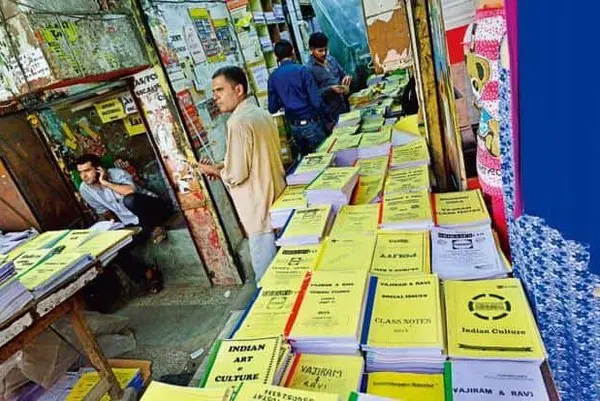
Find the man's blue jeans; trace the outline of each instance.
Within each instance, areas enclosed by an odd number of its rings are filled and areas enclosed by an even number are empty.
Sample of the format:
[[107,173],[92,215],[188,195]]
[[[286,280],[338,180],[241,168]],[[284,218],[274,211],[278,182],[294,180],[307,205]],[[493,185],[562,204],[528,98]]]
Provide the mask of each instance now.
[[325,140],[326,136],[325,132],[320,122],[316,121],[312,121],[304,125],[291,125],[292,136],[298,151],[303,156],[315,152],[319,145]]

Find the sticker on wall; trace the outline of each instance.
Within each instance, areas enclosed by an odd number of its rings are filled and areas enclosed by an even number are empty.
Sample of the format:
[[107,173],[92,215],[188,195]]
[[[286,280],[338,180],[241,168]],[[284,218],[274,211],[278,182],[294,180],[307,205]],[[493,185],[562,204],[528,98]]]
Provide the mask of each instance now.
[[129,136],[134,136],[144,134],[146,130],[144,123],[139,113],[129,116],[124,119],[124,125],[127,132]]
[[190,17],[194,23],[197,33],[207,58],[209,62],[216,62],[226,60],[222,50],[221,45],[215,31],[211,18],[210,12],[205,8],[190,8],[189,13]]
[[127,116],[123,105],[119,99],[115,98],[108,100],[94,105],[99,117],[103,123],[107,123],[122,119]]
[[123,105],[126,114],[129,115],[134,114],[138,112],[135,102],[131,94],[129,93],[120,96],[120,100]]
[[187,45],[188,50],[193,60],[194,64],[199,64],[207,61],[207,59],[198,36],[194,27],[190,26],[184,26],[183,28],[184,38]]

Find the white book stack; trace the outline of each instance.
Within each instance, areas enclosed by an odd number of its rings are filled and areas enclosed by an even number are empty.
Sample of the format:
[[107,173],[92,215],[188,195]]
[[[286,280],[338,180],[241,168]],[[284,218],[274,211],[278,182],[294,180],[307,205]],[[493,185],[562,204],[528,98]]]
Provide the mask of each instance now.
[[285,178],[288,185],[307,185],[314,181],[325,169],[333,164],[336,155],[329,153],[314,153],[305,156],[292,173]]
[[335,154],[336,160],[336,165],[342,167],[349,167],[355,165],[356,161],[358,158],[358,148],[362,138],[362,134],[357,134],[353,135],[347,135],[339,136],[331,148],[330,152]]
[[354,189],[358,181],[359,171],[359,167],[330,167],[325,170],[314,182],[307,187],[306,193],[306,197],[309,205],[320,204],[331,204],[336,206],[336,210],[343,205],[349,204]]
[[390,167],[392,169],[416,167],[430,164],[430,157],[426,141],[423,138],[402,146],[393,147],[392,152]]
[[0,230],[0,255],[7,254],[19,246],[23,243],[34,237],[38,235],[38,232],[32,228],[27,230],[19,232],[12,232],[2,233]]
[[33,294],[30,293],[16,277],[16,273],[13,261],[3,262],[5,263],[0,262],[0,304],[2,307],[0,310],[0,325],[4,324],[19,312],[34,299]]
[[388,128],[384,127],[381,132],[368,133],[364,133],[358,149],[358,159],[369,159],[389,155],[391,147],[391,127]]
[[326,237],[330,230],[334,220],[334,215],[332,205],[316,205],[306,208],[296,209],[287,223],[284,227],[281,235],[276,242],[277,246],[292,246],[318,244]]
[[293,186],[287,186],[279,197],[271,207],[269,213],[270,213],[271,223],[274,229],[282,228],[290,218],[294,210],[300,208],[304,208],[308,206],[304,193],[306,186],[304,185],[295,185]]

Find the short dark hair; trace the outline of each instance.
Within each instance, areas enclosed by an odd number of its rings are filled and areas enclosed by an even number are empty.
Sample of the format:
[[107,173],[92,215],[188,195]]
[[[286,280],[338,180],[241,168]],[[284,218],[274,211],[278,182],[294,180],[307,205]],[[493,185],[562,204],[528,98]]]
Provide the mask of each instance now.
[[212,80],[222,75],[227,80],[232,83],[236,85],[242,85],[245,94],[249,93],[248,92],[248,80],[244,70],[239,67],[235,66],[227,66],[219,68],[213,75]]
[[309,48],[314,49],[320,48],[324,48],[328,46],[328,38],[324,33],[320,32],[316,32],[311,35],[309,39]]
[[276,57],[279,62],[283,59],[289,58],[293,56],[293,54],[294,50],[292,45],[289,41],[285,40],[281,40],[275,44],[274,47],[274,52]]
[[96,168],[101,167],[101,161],[99,157],[97,155],[93,154],[84,154],[76,159],[75,162],[75,166],[82,165],[83,165],[89,162],[92,166]]

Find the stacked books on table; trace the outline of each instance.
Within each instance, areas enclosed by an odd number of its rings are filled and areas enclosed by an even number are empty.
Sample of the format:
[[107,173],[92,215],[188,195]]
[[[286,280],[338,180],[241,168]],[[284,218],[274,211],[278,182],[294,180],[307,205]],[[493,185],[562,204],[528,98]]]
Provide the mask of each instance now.
[[361,125],[360,132],[365,133],[369,133],[378,132],[381,130],[385,120],[383,117],[370,117],[372,118],[364,119]]
[[358,157],[358,148],[362,138],[362,134],[358,134],[354,135],[339,135],[331,148],[330,152],[335,154],[336,165],[344,167],[352,166],[355,164]]
[[446,228],[468,227],[486,225],[491,225],[491,219],[487,209],[480,190],[472,190],[468,191],[433,194],[434,207],[434,214],[436,225]]
[[359,159],[366,159],[385,156],[389,154],[391,147],[391,127],[384,127],[384,129],[380,132],[367,133],[363,134],[358,150],[358,154],[357,155]]
[[429,192],[425,190],[410,192],[387,196],[384,197],[382,218],[380,228],[387,230],[422,230],[429,229],[434,226],[433,216]]
[[274,229],[278,229],[283,227],[289,219],[295,209],[308,207],[308,204],[304,193],[307,185],[294,185],[292,186],[287,186],[271,207],[269,212],[271,220],[271,223]]
[[395,400],[412,401],[448,401],[445,397],[444,374],[433,374],[394,372],[376,372],[368,374],[366,389],[367,393],[372,395],[390,398]]
[[[66,401],[84,401],[88,395],[100,382],[101,378],[98,372],[90,369],[81,375],[79,379],[67,396]],[[121,388],[133,388],[139,395],[144,385],[144,381],[140,369],[134,368],[112,368],[113,372]],[[107,392],[99,399],[102,401],[109,401],[110,398]]]
[[358,126],[361,121],[361,115],[360,111],[356,110],[350,112],[342,114],[339,117],[338,124],[337,122],[336,128],[339,128],[351,126]]
[[148,386],[140,400],[143,401],[164,401],[168,400],[187,401],[230,401],[232,392],[228,389],[223,388],[219,389],[210,389],[180,386],[172,385],[155,381],[152,381]]
[[316,271],[307,275],[307,279],[303,284],[287,325],[285,335],[296,353],[343,355],[357,355],[360,347],[360,340],[367,285],[367,273],[360,271],[343,272],[337,271]]
[[352,201],[353,204],[358,205],[380,202],[384,187],[388,164],[389,156],[378,157],[369,159],[359,159],[356,164],[359,169],[359,180],[355,195]]
[[281,236],[276,240],[277,246],[291,246],[302,245],[319,244],[323,238],[327,235],[333,222],[334,216],[332,205],[316,205],[301,209],[296,209],[286,225],[283,229]]
[[305,185],[309,184],[317,178],[324,170],[332,165],[334,161],[335,155],[331,153],[315,153],[304,156],[303,158],[293,173],[287,176],[286,181],[288,185]]
[[132,230],[128,230],[114,230],[105,232],[101,232],[93,236],[85,241],[76,248],[78,252],[86,252],[98,259],[104,264],[117,255],[118,252],[132,242],[134,233]]
[[338,206],[348,204],[352,196],[353,191],[357,183],[359,167],[329,167],[323,171],[323,173],[308,186],[306,190],[306,197],[309,205],[322,204],[330,204]]
[[376,245],[373,259],[370,271],[370,275],[382,278],[401,278],[402,276],[420,274],[427,274],[431,273],[430,257],[430,248],[429,233],[426,231],[412,231],[408,232],[398,231],[380,231],[377,235]]
[[18,232],[12,232],[2,233],[0,230],[0,255],[7,254],[18,247],[22,244],[33,238],[39,234],[35,229],[29,229],[24,231]]
[[40,234],[23,243],[8,253],[7,255],[10,260],[14,260],[22,253],[29,250],[45,249],[49,249],[53,247],[65,236],[69,233],[69,230],[59,230],[55,231],[47,231]]
[[385,184],[384,191],[385,195],[395,195],[407,192],[411,192],[425,190],[430,191],[431,187],[430,183],[429,170],[428,166],[424,165],[418,167],[402,169],[392,170],[388,173]]
[[430,157],[426,141],[423,139],[419,139],[408,144],[392,148],[392,155],[390,165],[391,170],[392,169],[414,167],[430,164]]
[[355,270],[363,272],[368,272],[372,262],[376,241],[376,236],[372,234],[371,235],[347,233],[338,238],[331,236],[324,241],[317,262],[316,270],[321,271],[350,271]]
[[384,371],[433,373],[431,372],[442,372],[446,358],[444,351],[444,331],[438,279],[436,275],[424,275],[420,274],[401,278],[385,278],[371,277],[370,281],[361,342],[362,348],[366,353],[366,364],[368,372]]
[[285,284],[292,282],[300,282],[304,279],[306,272],[315,269],[321,245],[315,245],[291,246],[281,247],[258,283],[258,287],[265,287],[269,288],[274,285]]
[[392,143],[394,147],[402,146],[422,139],[422,137],[419,132],[418,125],[418,115],[414,115],[410,116],[403,117],[396,122],[393,129],[392,134]]
[[0,311],[0,325],[2,325],[25,308],[34,298],[33,296],[16,277],[17,275],[13,261],[0,260],[0,305],[2,305],[2,309]]
[[346,205],[342,206],[336,218],[330,233],[331,238],[341,238],[345,236],[354,236],[358,234],[367,235],[375,235],[378,229],[379,209],[379,205],[375,204],[366,204],[362,205]]

